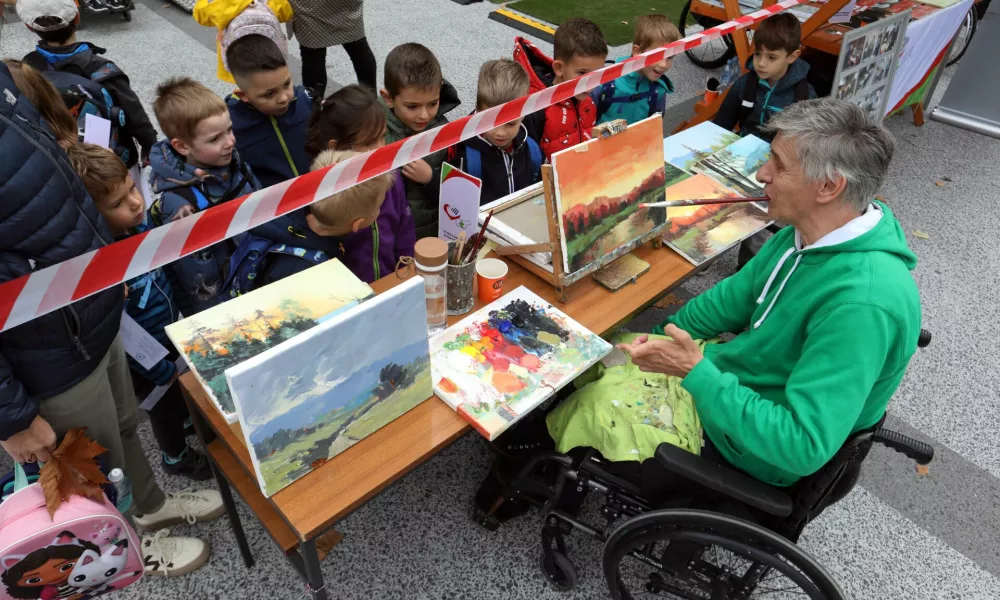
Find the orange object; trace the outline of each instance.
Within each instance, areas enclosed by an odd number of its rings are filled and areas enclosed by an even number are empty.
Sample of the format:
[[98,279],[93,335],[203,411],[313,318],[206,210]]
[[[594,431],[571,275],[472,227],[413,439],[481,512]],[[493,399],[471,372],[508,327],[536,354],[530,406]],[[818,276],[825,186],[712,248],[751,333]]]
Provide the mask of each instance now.
[[503,283],[508,271],[508,267],[506,263],[499,259],[488,258],[478,262],[476,267],[478,295],[479,299],[484,302],[491,302],[500,298],[503,293]]
[[524,389],[524,383],[515,375],[508,371],[495,371],[492,378],[492,382],[497,391],[504,393],[515,393]]
[[706,90],[704,97],[705,104],[710,104],[715,101],[719,94],[719,91],[714,91]]
[[439,385],[442,390],[447,393],[457,393],[458,389],[456,385],[449,378],[443,378],[439,381]]

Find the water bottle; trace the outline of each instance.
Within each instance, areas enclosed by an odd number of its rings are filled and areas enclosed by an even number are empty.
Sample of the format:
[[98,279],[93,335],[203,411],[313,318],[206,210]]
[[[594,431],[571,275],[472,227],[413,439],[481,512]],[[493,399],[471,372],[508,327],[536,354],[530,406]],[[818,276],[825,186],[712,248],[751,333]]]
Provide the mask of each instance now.
[[117,495],[116,507],[120,513],[124,514],[132,507],[132,489],[130,481],[120,468],[113,468],[108,477],[116,489]]
[[730,59],[725,66],[722,73],[719,78],[720,82],[720,90],[726,89],[740,76],[741,72],[738,56]]
[[419,239],[414,248],[416,272],[423,277],[425,286],[427,321],[429,335],[433,335],[445,329],[447,325],[447,290],[445,272],[448,260],[448,244],[443,240],[433,237]]

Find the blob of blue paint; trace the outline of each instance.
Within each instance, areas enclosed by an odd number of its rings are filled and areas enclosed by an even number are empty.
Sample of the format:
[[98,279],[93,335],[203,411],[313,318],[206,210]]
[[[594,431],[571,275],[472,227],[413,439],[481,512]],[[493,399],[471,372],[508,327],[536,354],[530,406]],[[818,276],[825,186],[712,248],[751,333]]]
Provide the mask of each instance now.
[[510,321],[506,320],[502,320],[498,323],[497,328],[501,333],[505,334],[510,333],[513,326]]

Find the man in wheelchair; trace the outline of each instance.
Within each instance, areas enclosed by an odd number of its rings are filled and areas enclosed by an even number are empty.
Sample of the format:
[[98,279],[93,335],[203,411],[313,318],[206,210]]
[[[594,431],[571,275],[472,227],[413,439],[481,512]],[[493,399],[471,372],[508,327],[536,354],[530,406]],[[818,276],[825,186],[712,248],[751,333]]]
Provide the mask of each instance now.
[[[545,423],[536,415],[495,441],[499,459],[477,496],[477,515],[481,523],[494,526],[519,512],[518,503],[542,505],[546,518],[544,571],[559,586],[572,568],[563,554],[562,535],[575,527],[601,539],[617,539],[618,547],[605,546],[609,583],[621,578],[620,567],[607,564],[609,553],[620,558],[657,545],[630,528],[634,548],[622,552],[623,534],[598,532],[574,519],[586,490],[607,491],[603,514],[610,521],[634,516],[659,506],[704,506],[691,499],[726,499],[744,509],[731,513],[758,523],[788,539],[769,537],[763,552],[791,553],[779,544],[796,539],[807,521],[848,492],[872,441],[890,442],[915,457],[926,451],[876,431],[922,335],[919,292],[909,272],[917,264],[899,224],[886,204],[874,199],[887,171],[895,144],[890,133],[856,106],[831,98],[796,103],[774,117],[767,127],[775,135],[770,158],[757,174],[769,199],[768,216],[785,225],[742,270],[692,300],[650,335],[614,339],[623,355],[606,359],[579,389],[548,413]],[[644,564],[660,564],[669,555],[690,567],[707,542],[682,536],[670,552],[645,556]],[[708,598],[736,597],[762,580],[759,573]],[[651,575],[645,586],[687,597]],[[698,343],[725,333],[737,334],[727,343]],[[753,534],[762,539],[772,534],[758,529]]]

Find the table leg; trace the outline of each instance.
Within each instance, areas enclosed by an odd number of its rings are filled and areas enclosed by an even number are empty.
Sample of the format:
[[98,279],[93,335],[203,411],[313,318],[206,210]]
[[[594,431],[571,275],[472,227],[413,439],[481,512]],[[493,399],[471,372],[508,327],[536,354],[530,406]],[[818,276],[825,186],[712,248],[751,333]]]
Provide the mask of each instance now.
[[311,595],[312,600],[329,600],[321,570],[320,563],[315,543],[315,538],[302,543],[301,547],[305,565],[306,577],[309,592]]

